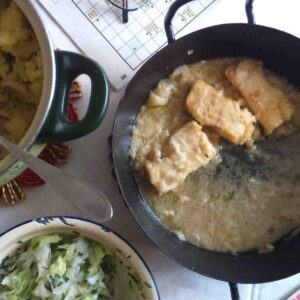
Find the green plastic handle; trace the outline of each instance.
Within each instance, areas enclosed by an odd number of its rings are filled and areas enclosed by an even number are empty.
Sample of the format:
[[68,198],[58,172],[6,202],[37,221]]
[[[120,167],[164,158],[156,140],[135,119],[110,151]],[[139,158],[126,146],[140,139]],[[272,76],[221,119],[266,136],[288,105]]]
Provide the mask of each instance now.
[[[109,100],[109,92],[110,92],[108,80],[104,71],[96,62],[82,55],[71,52],[63,51],[55,51],[56,69],[56,82],[54,96],[47,118],[38,139],[44,142],[52,142],[73,140],[81,137],[93,131],[100,125],[104,118],[107,111]],[[88,108],[85,117],[78,122],[74,123],[69,121],[66,114],[69,101],[69,93],[73,80],[77,77],[83,74],[89,75],[91,82],[91,94]]]

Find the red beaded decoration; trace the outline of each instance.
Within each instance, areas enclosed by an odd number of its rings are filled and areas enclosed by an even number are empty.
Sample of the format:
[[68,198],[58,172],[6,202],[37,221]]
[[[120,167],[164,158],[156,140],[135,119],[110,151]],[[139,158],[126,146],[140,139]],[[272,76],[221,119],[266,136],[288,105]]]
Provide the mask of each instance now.
[[79,118],[76,107],[71,103],[70,103],[68,107],[68,115],[69,121],[74,122],[74,123],[79,121]]

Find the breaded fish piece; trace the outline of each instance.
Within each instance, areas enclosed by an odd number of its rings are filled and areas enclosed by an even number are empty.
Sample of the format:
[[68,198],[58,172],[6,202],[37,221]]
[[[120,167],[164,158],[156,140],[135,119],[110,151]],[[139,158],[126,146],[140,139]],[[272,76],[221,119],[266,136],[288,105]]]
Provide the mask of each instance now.
[[176,89],[174,82],[167,80],[162,80],[152,92],[151,90],[148,100],[146,104],[149,107],[154,107],[163,106],[167,105],[169,101],[173,91]]
[[220,94],[215,88],[201,80],[199,80],[194,83],[186,99],[186,105],[187,109],[196,121],[197,121],[203,126],[213,127],[220,136],[235,144],[241,145],[250,140],[254,130],[256,121],[255,117],[252,114],[247,108],[242,108],[240,102],[231,99]]
[[190,173],[207,164],[217,153],[219,148],[216,139],[212,143],[206,134],[202,131],[202,127],[194,121],[192,121],[187,123],[171,136],[167,144],[163,150],[164,156],[159,155],[151,160],[146,160],[145,165],[150,181],[154,186],[159,194],[164,194],[171,190],[176,188],[179,183],[183,182]]
[[283,92],[276,87],[272,86],[267,80],[262,68],[262,64],[257,61],[249,59],[228,67],[225,73],[228,79],[241,93],[245,99],[247,105],[262,126],[266,135],[270,135],[274,130],[286,121],[291,120],[294,110],[293,104],[289,100],[284,94]]

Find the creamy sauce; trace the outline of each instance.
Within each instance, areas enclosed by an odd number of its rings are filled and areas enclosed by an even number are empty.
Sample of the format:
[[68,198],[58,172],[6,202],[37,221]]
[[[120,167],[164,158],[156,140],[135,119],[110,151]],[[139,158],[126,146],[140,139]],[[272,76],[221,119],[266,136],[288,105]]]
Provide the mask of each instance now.
[[300,220],[300,150],[298,146],[300,135],[296,132],[300,122],[300,93],[284,79],[266,69],[267,78],[270,83],[282,89],[289,99],[294,103],[296,111],[294,118],[290,124],[286,124],[277,129],[275,133],[267,139],[262,139],[251,149],[241,146],[237,147],[224,142],[219,155],[210,162],[208,166],[190,174],[185,181],[174,190],[161,196],[157,194],[145,175],[144,168],[144,163],[152,148],[161,150],[172,133],[193,118],[185,111],[184,101],[194,81],[198,79],[202,79],[213,86],[226,96],[236,99],[240,99],[242,95],[229,84],[224,75],[225,69],[238,59],[218,59],[209,61],[203,61],[188,67],[179,67],[164,83],[173,87],[167,105],[154,107],[147,102],[142,108],[138,117],[132,138],[132,155],[135,169],[138,171],[137,178],[141,191],[160,220],[168,229],[177,234],[179,238],[186,240],[198,246],[213,250],[227,252],[236,252],[259,248],[266,248],[271,249],[270,245],[293,229],[299,226]]

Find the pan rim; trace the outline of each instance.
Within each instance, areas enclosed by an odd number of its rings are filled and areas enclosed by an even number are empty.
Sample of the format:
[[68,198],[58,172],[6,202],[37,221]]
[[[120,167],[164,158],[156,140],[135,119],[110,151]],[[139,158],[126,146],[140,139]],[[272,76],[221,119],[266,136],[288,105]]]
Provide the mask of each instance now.
[[[231,281],[241,283],[262,283],[282,279],[300,272],[300,264],[293,268],[281,274],[265,276],[261,276],[256,281],[251,277],[238,278],[233,274],[232,278],[226,277],[215,272],[200,271],[196,268],[181,260],[173,253],[170,253],[166,247],[159,242],[145,226],[141,216],[136,213],[136,211],[129,198],[128,186],[123,182],[122,169],[130,167],[130,175],[134,181],[136,188],[134,187],[135,192],[135,197],[144,203],[144,209],[149,211],[147,217],[152,218],[151,223],[154,224],[153,215],[157,218],[149,206],[147,202],[140,193],[137,182],[135,180],[134,170],[131,167],[131,159],[128,151],[123,154],[129,157],[123,157],[123,161],[119,156],[120,144],[126,142],[118,140],[120,128],[118,128],[118,123],[122,109],[126,108],[124,101],[131,89],[135,79],[139,77],[146,65],[154,61],[159,54],[170,49],[178,42],[189,38],[193,35],[196,35],[203,31],[219,29],[222,27],[235,27],[260,28],[263,30],[268,30],[289,36],[291,38],[296,39],[300,44],[300,40],[296,37],[283,31],[265,26],[259,25],[239,23],[230,23],[211,26],[192,33],[179,39],[170,45],[161,49],[146,62],[134,76],[124,92],[115,115],[113,127],[112,148],[113,163],[117,179],[122,195],[135,219],[146,235],[156,246],[177,263],[192,271],[211,278],[226,281]],[[185,241],[188,247],[196,248],[198,253],[203,252],[208,252],[235,260],[236,258],[235,254],[211,251],[206,249],[197,247]],[[167,240],[173,242],[174,238],[179,240],[177,236],[169,231],[160,221],[159,224],[154,225],[159,227],[163,234],[174,235]],[[258,251],[252,251],[238,254],[251,256]],[[132,129],[131,127],[127,142],[130,147]],[[135,119],[131,122],[130,127],[134,126]],[[122,165],[125,160],[126,166]],[[141,107],[142,103],[138,106]]]

